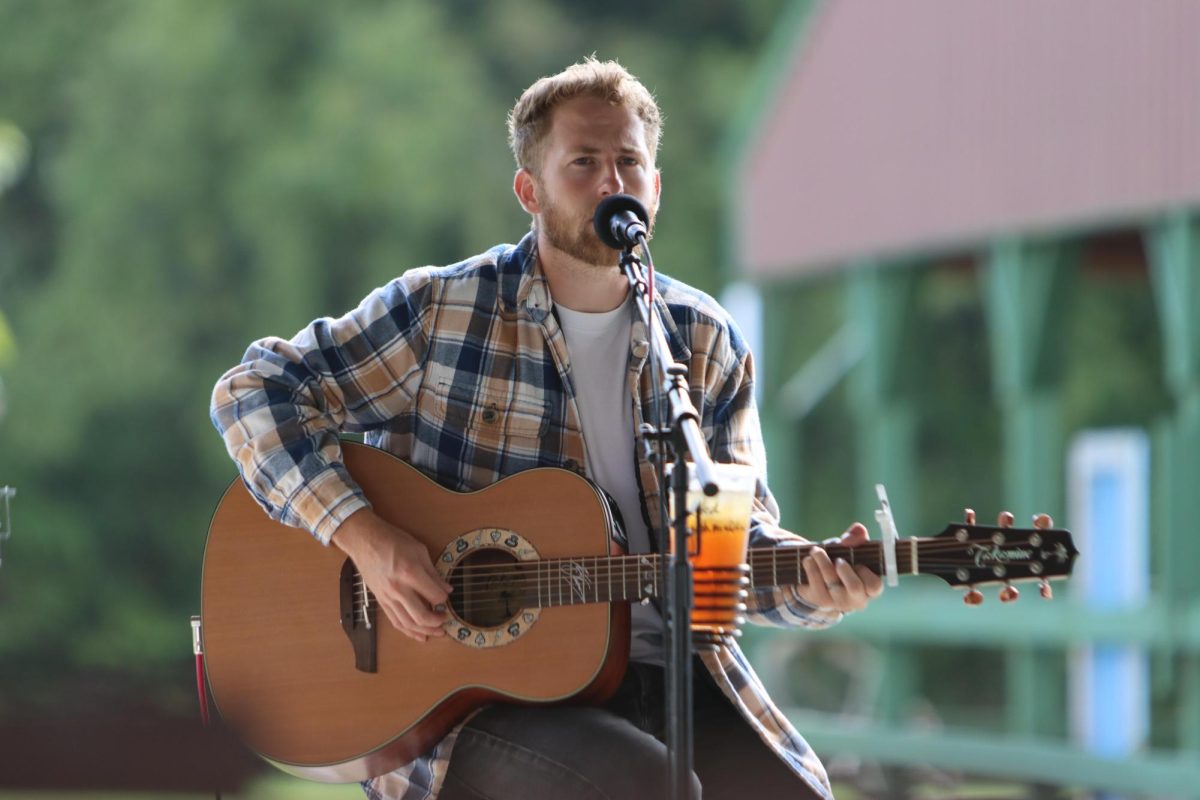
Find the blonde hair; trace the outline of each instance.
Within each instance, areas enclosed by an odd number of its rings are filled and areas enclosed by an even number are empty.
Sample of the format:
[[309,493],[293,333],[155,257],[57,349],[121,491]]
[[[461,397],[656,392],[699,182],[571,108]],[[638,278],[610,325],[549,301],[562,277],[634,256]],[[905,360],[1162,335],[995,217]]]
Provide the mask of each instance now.
[[541,78],[523,92],[507,117],[509,143],[518,167],[538,175],[541,164],[542,146],[548,132],[554,109],[563,102],[581,96],[592,96],[633,111],[645,125],[646,144],[652,158],[656,156],[662,127],[662,118],[654,97],[644,85],[616,61],[600,61],[591,56],[555,75]]

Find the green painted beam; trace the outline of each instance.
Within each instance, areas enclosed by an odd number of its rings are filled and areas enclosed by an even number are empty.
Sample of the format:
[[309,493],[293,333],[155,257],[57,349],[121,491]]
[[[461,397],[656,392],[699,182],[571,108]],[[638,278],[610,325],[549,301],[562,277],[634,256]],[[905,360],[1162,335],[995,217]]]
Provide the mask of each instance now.
[[800,454],[802,421],[791,415],[778,398],[781,386],[797,369],[797,357],[791,332],[797,319],[804,319],[800,311],[802,290],[793,287],[762,293],[764,330],[761,355],[760,379],[763,388],[760,418],[767,455],[769,486],[780,504],[782,525],[794,529],[799,528],[802,479]]
[[[855,493],[858,516],[870,520],[870,512],[878,506],[874,485],[884,483],[898,524],[903,529],[917,514],[917,414],[912,383],[919,370],[919,359],[912,344],[912,309],[921,271],[911,264],[868,264],[859,265],[846,276],[845,324],[858,330],[863,342],[863,357],[849,375],[850,401],[855,420],[856,468]],[[872,703],[889,722],[899,723],[907,719],[916,690],[918,676],[914,649],[906,643],[890,641],[880,648],[881,671],[890,678],[879,686]]]
[[[1155,467],[1157,474],[1154,501],[1155,529],[1155,556],[1160,566],[1156,578],[1157,590],[1170,602],[1187,606],[1200,591],[1200,539],[1194,533],[1195,488],[1200,481],[1200,270],[1200,218],[1194,209],[1174,209],[1146,228],[1144,239],[1150,264],[1151,283],[1157,300],[1163,344],[1165,378],[1174,398],[1174,410],[1155,432]],[[1194,655],[1184,660],[1176,687],[1179,710],[1178,737],[1181,747],[1200,752],[1200,659]]]
[[1200,223],[1193,210],[1178,209],[1169,213],[1148,228],[1144,238],[1151,268],[1152,285],[1157,301],[1164,345],[1164,355],[1167,383],[1177,395],[1195,389],[1200,369],[1200,277],[1196,270],[1200,260]]
[[[1048,513],[1060,519],[1064,511],[1063,484],[1064,443],[1058,373],[1063,338],[1061,330],[1077,249],[1064,241],[1038,241],[1013,237],[993,243],[983,273],[986,296],[995,392],[1003,417],[1004,486],[1006,505],[1020,522],[1028,522],[1035,513]],[[1013,733],[1029,736],[1051,735],[1061,731],[1066,702],[1062,655],[1020,643],[1006,655],[1008,725]]]
[[1015,604],[1001,604],[992,597],[980,607],[965,607],[954,592],[929,589],[905,592],[901,589],[888,592],[866,612],[847,616],[841,623],[826,630],[803,631],[803,636],[885,642],[900,641],[923,644],[946,644],[1008,648],[1019,645],[1032,645],[1059,650],[1073,646],[1104,643],[1140,646],[1168,651],[1200,654],[1200,600],[1182,608],[1156,599],[1141,609],[1121,611],[1097,611],[1084,609],[1068,601],[1046,602],[1028,592]]
[[853,720],[786,707],[783,712],[823,758],[844,754],[896,765],[928,765],[980,775],[1129,794],[1200,798],[1200,760],[1193,754],[1141,753],[1125,759],[1103,759],[1055,739],[1000,737],[959,730],[939,731]]
[[1194,651],[1184,659],[1180,674],[1180,692],[1182,699],[1180,706],[1180,721],[1178,727],[1179,749],[1195,754],[1200,753],[1200,653]]
[[809,25],[820,16],[825,0],[792,0],[786,6],[772,32],[746,91],[730,121],[719,147],[719,158],[723,165],[728,190],[724,196],[725,208],[721,259],[726,281],[741,278],[742,262],[738,255],[743,249],[743,231],[737,228],[738,215],[734,211],[743,205],[740,190],[746,162],[752,154],[768,117],[777,107],[778,97],[795,59],[806,45]]
[[915,479],[917,472],[917,414],[912,387],[920,368],[920,359],[913,346],[912,309],[922,270],[908,263],[888,265],[862,264],[847,275],[845,322],[858,328],[864,347],[863,358],[850,375],[850,401],[856,421],[858,447],[856,493],[859,515],[867,515],[878,506],[874,486],[880,483],[886,485],[899,528],[904,529],[915,515],[918,495]]

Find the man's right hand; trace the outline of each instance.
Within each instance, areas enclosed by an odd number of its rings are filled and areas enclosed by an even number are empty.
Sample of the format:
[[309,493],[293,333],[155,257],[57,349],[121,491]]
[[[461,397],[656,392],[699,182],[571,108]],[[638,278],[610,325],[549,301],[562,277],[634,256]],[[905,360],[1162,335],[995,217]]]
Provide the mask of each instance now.
[[393,626],[414,640],[424,642],[430,637],[444,635],[442,625],[447,616],[446,612],[434,611],[434,606],[445,605],[452,587],[437,573],[426,547],[411,535],[381,518],[372,509],[364,508],[354,513],[337,528],[331,540],[352,559],[369,589]]

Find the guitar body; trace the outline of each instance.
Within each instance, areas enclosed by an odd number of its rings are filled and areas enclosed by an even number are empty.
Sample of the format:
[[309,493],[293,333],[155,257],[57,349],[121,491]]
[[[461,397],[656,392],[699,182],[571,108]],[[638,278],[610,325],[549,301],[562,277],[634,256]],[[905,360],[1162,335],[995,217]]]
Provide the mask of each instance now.
[[[475,624],[466,639],[449,634],[420,644],[397,632],[380,613],[372,625],[374,672],[362,670],[343,624],[345,554],[335,547],[323,547],[305,533],[270,520],[238,479],[223,496],[212,521],[203,564],[202,621],[208,681],[221,716],[252,750],[291,773],[314,780],[349,782],[389,772],[426,752],[472,710],[494,700],[534,704],[598,701],[610,695],[621,679],[628,655],[628,606],[619,602],[545,607],[513,637],[503,633],[528,614],[517,614],[497,625]],[[474,493],[449,492],[390,454],[362,445],[343,443],[345,463],[379,515],[426,543],[432,559],[449,561],[455,546],[470,538],[496,550],[513,531],[534,548],[538,559],[609,556],[611,522],[605,501],[588,481],[566,470],[538,469],[520,473]]]

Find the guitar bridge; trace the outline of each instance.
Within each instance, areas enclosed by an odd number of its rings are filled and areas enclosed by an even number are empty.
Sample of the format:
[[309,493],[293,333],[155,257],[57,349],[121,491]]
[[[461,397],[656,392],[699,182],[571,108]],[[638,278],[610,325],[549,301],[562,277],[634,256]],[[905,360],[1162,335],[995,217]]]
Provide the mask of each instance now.
[[347,558],[341,569],[339,593],[342,627],[353,647],[356,669],[369,673],[377,673],[377,640],[375,624],[377,606],[361,575],[352,561]]

